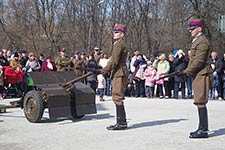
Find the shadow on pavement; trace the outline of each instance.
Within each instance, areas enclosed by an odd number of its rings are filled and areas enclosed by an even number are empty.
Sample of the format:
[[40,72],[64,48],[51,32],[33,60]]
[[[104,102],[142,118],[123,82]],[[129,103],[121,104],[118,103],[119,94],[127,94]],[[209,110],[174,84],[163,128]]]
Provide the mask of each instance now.
[[96,104],[96,107],[98,111],[109,110],[107,109],[103,106],[100,104]]
[[5,122],[2,120],[0,120],[0,122]]
[[11,115],[4,113],[4,115],[0,115],[1,117],[5,117],[16,118],[25,118],[25,116],[19,116]]
[[97,120],[111,118],[116,116],[110,115],[110,113],[106,113],[104,114],[91,115],[85,116],[83,120]]
[[212,131],[212,134],[209,134],[209,137],[213,137],[225,135],[225,128],[221,128],[223,129],[220,129]]
[[133,129],[147,127],[161,125],[172,123],[180,122],[181,121],[185,121],[189,119],[170,119],[168,120],[161,120],[157,121],[145,122],[134,124],[131,126],[129,126],[129,129]]
[[44,123],[55,123],[67,120],[71,120],[71,118],[68,118],[64,117],[66,118],[54,119],[50,119],[46,117],[42,117],[42,120],[39,122],[37,122],[41,124]]
[[[113,116],[108,113],[104,114],[90,115],[85,115],[84,117],[78,118],[72,118],[72,119],[67,117],[58,119],[51,119],[44,117],[42,119],[40,123],[55,123],[59,122],[60,125],[75,123],[83,121],[94,120],[99,120],[109,118],[116,117],[114,116]],[[72,120],[72,122],[60,123],[61,122],[66,120]]]

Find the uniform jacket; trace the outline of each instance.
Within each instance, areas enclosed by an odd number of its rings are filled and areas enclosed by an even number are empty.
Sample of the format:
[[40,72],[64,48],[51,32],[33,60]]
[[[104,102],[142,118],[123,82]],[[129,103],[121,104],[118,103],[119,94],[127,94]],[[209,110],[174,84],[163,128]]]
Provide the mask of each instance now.
[[71,61],[69,57],[65,56],[64,57],[60,55],[60,56],[57,57],[55,61],[56,63],[57,71],[65,71],[67,66],[68,67],[69,67],[71,63]]
[[205,36],[205,35],[201,34],[203,35],[198,36],[196,40],[192,43],[191,49],[191,53],[189,63],[187,68],[184,72],[188,75],[194,76],[199,75],[205,75],[211,72],[212,72],[212,70],[210,66],[207,62],[207,60],[209,56],[209,42]]
[[112,55],[109,60],[107,64],[107,66],[102,69],[102,72],[104,75],[108,73],[109,72],[111,72],[111,78],[123,77],[124,76],[128,77],[128,70],[126,64],[126,60],[128,52],[126,49],[125,44],[125,40],[123,39],[121,39],[114,43],[113,48]]
[[[73,57],[72,62],[75,68],[83,68],[84,64],[84,60],[80,58],[78,59],[74,58]],[[74,71],[76,75],[80,76],[83,75],[83,71],[81,70],[75,69]]]
[[206,104],[208,101],[209,90],[211,87],[213,82],[213,78],[211,66],[207,63],[207,60],[209,56],[209,51],[210,51],[209,47],[209,43],[206,37],[202,34],[194,38],[196,39],[196,40],[192,42],[190,58],[188,66],[184,71],[185,74],[190,75],[193,77],[193,87],[194,93],[198,93],[194,95],[194,104],[198,105],[201,104]]

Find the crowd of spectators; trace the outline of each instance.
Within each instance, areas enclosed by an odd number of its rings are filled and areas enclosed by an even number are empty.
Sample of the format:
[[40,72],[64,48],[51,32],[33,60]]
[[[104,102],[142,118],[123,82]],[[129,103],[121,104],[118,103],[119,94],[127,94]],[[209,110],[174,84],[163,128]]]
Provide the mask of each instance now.
[[[134,52],[134,56],[127,59],[127,64],[130,71],[130,77],[128,87],[126,93],[127,96],[142,97],[146,97],[151,98],[156,97],[168,99],[168,98],[183,99],[189,99],[193,98],[192,85],[192,76],[175,76],[158,80],[157,79],[164,76],[174,72],[181,72],[187,68],[190,57],[190,51],[187,52],[187,54],[181,49],[167,55],[166,53],[162,53],[157,56],[147,59],[145,55],[143,55],[140,51],[136,50]],[[208,61],[213,69],[214,80],[212,88],[210,90],[209,99],[214,99],[225,100],[225,53],[222,58],[217,58],[217,51],[212,51],[210,58]]]
[[[157,80],[159,78],[174,72],[180,72],[186,69],[189,60],[190,52],[189,50],[186,55],[183,50],[180,49],[173,53],[168,54],[164,53],[148,58],[138,50],[134,51],[133,55],[129,53],[126,59],[126,64],[130,73],[126,93],[125,91],[126,96],[141,97],[146,97],[150,98],[157,97],[167,99],[171,98],[180,99],[193,98],[192,87],[192,78],[189,76],[175,76]],[[36,56],[33,52],[22,51],[18,52],[6,50],[0,51],[0,71],[3,71],[3,66],[9,66],[18,72],[25,72],[22,80],[29,80],[29,72],[40,71],[60,71],[73,70],[78,77],[86,73],[82,70],[78,70],[74,68],[88,67],[86,68],[97,69],[104,68],[109,60],[107,54],[101,51],[99,48],[95,47],[92,53],[86,53],[82,51],[75,51],[73,56],[71,57],[67,55],[67,50],[64,48],[61,49],[59,54],[54,60],[51,55],[44,56],[42,53],[40,56]],[[209,99],[218,99],[220,100],[225,99],[225,54],[219,59],[216,51],[212,51],[209,61],[213,70],[214,81],[209,93]],[[112,88],[111,84],[110,75],[105,76],[99,75],[91,75],[81,82],[85,83],[98,93],[100,101],[104,101],[104,94],[109,96],[112,94],[111,89]],[[4,88],[4,79],[3,77],[0,83],[0,99],[3,98],[2,92]],[[17,84],[18,88],[23,88],[23,84],[27,84],[28,81]]]

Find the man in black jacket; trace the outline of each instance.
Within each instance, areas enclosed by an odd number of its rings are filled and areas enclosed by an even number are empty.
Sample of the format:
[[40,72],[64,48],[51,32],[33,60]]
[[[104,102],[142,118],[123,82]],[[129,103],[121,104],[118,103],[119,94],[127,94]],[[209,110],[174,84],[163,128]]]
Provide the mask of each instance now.
[[[185,55],[185,54],[181,48],[180,50],[178,50],[176,57],[173,63],[175,70],[175,72],[181,72],[185,70],[188,64],[188,60],[186,56]],[[185,96],[185,86],[186,76],[175,76],[174,81],[175,79],[174,88],[174,95],[175,99],[178,99],[179,85],[181,84],[182,99],[183,97],[183,99],[187,98]]]

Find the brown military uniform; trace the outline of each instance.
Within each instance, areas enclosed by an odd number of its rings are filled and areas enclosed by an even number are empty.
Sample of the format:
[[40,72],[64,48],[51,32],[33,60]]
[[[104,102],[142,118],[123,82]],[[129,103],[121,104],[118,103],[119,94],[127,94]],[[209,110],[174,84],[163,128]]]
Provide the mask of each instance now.
[[113,46],[112,56],[111,57],[107,64],[107,66],[102,69],[102,73],[105,74],[106,74],[109,72],[111,72],[112,85],[112,98],[115,104],[120,105],[124,104],[123,103],[122,101],[125,99],[124,94],[128,81],[128,70],[125,62],[128,52],[126,49],[125,44],[125,40],[123,39],[119,39],[121,40],[116,41]]
[[188,75],[191,75],[193,78],[194,101],[194,104],[199,105],[204,105],[208,102],[208,98],[209,90],[211,87],[212,82],[213,78],[212,74],[212,70],[210,66],[207,62],[208,57],[210,52],[209,51],[209,43],[205,35],[200,35],[196,37],[194,38],[196,38],[193,42],[191,47],[191,51],[190,60],[187,68],[184,72]]
[[56,58],[55,62],[56,62],[57,71],[66,71],[66,68],[70,66],[71,62],[70,58],[66,56],[62,56],[60,55]]
[[[83,68],[84,66],[84,60],[80,58],[78,59],[73,58],[72,62],[75,68]],[[83,71],[79,69],[75,69],[74,71],[76,75],[80,76],[83,75]]]

